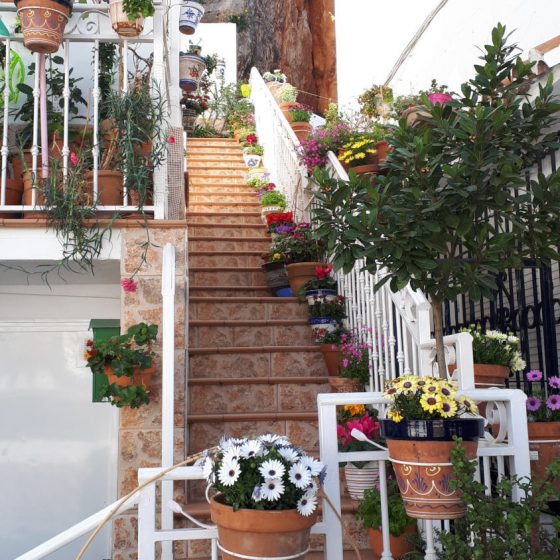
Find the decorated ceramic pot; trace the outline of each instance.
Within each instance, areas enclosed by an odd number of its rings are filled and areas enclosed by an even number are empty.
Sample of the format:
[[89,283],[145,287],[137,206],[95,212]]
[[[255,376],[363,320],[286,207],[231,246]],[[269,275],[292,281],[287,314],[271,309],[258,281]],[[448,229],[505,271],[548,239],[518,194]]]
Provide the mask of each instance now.
[[204,58],[200,55],[187,53],[180,53],[180,87],[187,92],[192,92],[196,90],[203,73],[206,68],[206,63]]
[[199,2],[188,0],[182,3],[179,24],[179,29],[181,33],[188,35],[194,34],[196,29],[202,18],[205,10],[203,6]]

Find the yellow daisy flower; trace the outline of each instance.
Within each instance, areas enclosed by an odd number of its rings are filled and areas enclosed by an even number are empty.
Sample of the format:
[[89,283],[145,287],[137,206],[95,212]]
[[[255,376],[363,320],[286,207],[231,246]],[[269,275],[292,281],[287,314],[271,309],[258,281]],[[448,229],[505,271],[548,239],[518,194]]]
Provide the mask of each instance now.
[[397,411],[391,411],[387,413],[387,416],[392,420],[397,423],[401,422],[403,418]]
[[441,411],[442,407],[442,399],[440,394],[430,394],[424,393],[420,400],[420,404],[423,410],[428,412],[432,414],[432,413]]
[[392,400],[397,396],[398,390],[396,387],[392,386],[388,386],[385,391],[384,390],[383,396]]
[[451,418],[456,416],[458,408],[457,401],[444,399],[441,403],[441,408],[439,411],[440,415],[444,418]]
[[476,404],[473,400],[468,397],[464,395],[460,395],[456,397],[456,399],[460,406],[464,407],[467,412],[474,414],[478,414],[478,408]]
[[412,379],[407,376],[398,381],[396,385],[400,392],[406,395],[414,393],[418,388],[416,380]]
[[450,400],[454,399],[456,392],[447,382],[443,381],[442,380],[439,384],[440,388],[440,392],[444,399],[448,399]]
[[362,152],[355,154],[355,159],[363,159],[365,158],[365,154]]
[[425,394],[432,395],[439,395],[441,392],[441,388],[438,382],[428,382],[422,389]]

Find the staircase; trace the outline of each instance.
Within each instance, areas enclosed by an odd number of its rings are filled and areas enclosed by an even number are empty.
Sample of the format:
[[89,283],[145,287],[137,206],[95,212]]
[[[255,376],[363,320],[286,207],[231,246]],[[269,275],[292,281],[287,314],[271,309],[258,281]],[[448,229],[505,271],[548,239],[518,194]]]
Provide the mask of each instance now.
[[[261,221],[260,206],[255,191],[245,185],[246,168],[238,141],[227,139],[190,139],[188,145],[189,191],[187,216],[189,239],[189,342],[188,425],[189,453],[197,452],[215,444],[223,434],[238,436],[272,432],[284,434],[295,444],[318,457],[317,393],[329,391],[326,369],[318,346],[313,343],[305,306],[295,298],[270,298],[261,267],[261,254],[269,248],[270,237]],[[206,514],[203,498],[203,486],[192,482],[189,486],[190,510]],[[364,544],[363,532],[358,530],[360,545]],[[316,547],[320,548],[322,537],[316,535]],[[353,516],[347,516],[347,521],[355,527]],[[352,511],[353,505],[345,504],[344,511]]]

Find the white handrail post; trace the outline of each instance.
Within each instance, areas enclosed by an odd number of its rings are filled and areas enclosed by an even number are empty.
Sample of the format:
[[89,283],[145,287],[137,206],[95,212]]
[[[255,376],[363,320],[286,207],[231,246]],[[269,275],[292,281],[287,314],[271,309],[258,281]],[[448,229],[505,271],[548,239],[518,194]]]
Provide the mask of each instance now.
[[[521,451],[522,449],[526,452],[517,452],[512,457],[510,465],[512,473],[524,482],[531,477],[530,458],[528,450],[528,436],[527,413],[526,405],[527,395],[519,389],[512,390],[514,394],[506,404],[507,416],[510,423],[508,427],[508,435],[511,444],[515,449]],[[518,486],[513,486],[512,500],[519,501],[526,495]]]
[[[153,539],[156,529],[156,518],[155,514],[156,508],[156,484],[152,483],[141,490],[138,511],[138,560],[155,560],[155,544]],[[162,558],[164,557],[164,553],[166,542],[162,542]],[[165,506],[166,502],[162,502],[162,511],[170,509]],[[143,482],[141,473],[139,473],[139,485]],[[161,485],[168,484],[173,484],[173,481],[165,481]],[[172,542],[167,543],[172,546]]]
[[[174,436],[174,360],[175,314],[174,306],[175,292],[175,247],[168,242],[163,249],[162,284],[162,298],[163,302],[162,325],[162,456],[162,468],[173,466]],[[162,486],[162,498],[161,525],[163,530],[173,529],[173,512],[166,505],[173,497],[173,481],[163,481]],[[172,560],[172,541],[162,542],[162,560]]]

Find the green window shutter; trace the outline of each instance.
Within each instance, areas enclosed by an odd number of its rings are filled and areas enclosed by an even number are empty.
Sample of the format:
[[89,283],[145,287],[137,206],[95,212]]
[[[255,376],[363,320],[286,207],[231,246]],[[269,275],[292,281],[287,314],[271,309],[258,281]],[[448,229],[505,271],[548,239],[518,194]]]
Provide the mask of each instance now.
[[[114,336],[118,336],[120,333],[120,321],[117,319],[92,319],[89,325],[89,329],[93,331],[93,339],[94,343],[104,341]],[[92,390],[92,402],[104,402],[102,395],[107,385],[107,377],[103,374],[92,374],[93,379]]]

